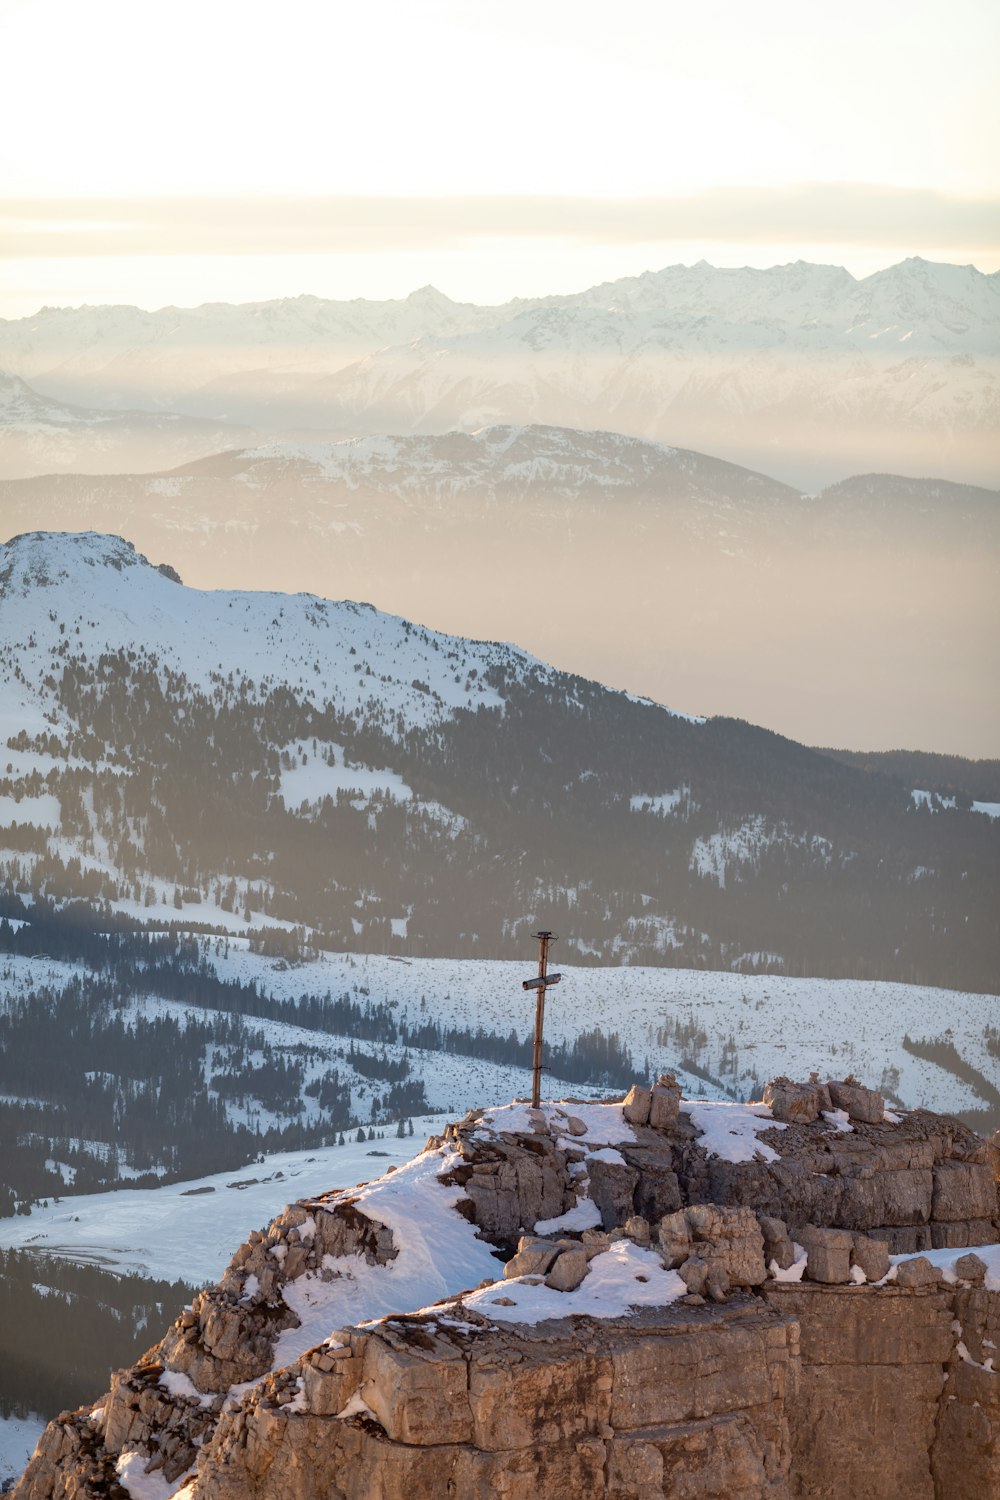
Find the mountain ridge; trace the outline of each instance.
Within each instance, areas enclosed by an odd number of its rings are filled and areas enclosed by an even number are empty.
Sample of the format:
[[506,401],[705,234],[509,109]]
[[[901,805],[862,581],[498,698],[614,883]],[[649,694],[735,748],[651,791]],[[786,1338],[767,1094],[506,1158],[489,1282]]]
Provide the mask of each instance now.
[[915,744],[932,750],[990,754],[998,725],[986,682],[985,644],[996,630],[1000,495],[950,481],[859,475],[809,496],[768,476],[702,453],[612,433],[529,426],[431,435],[372,436],[330,444],[296,441],[236,449],[151,475],[69,476],[0,481],[0,503],[8,529],[124,531],[148,556],[169,557],[186,580],[200,587],[256,587],[357,598],[467,637],[520,641],[538,656],[566,669],[650,695],[785,728],[794,738],[813,743]]
[[329,302],[316,298],[147,312],[128,309],[51,310],[0,325],[0,364],[65,401],[169,409],[258,429],[312,430],[342,435],[389,430],[434,432],[504,422],[615,428],[641,437],[672,441],[766,470],[769,456],[803,487],[829,482],[838,468],[897,469],[903,453],[912,467],[955,470],[957,479],[996,480],[995,435],[1000,417],[1000,278],[974,269],[912,260],[856,281],[847,271],[803,263],[766,270],[676,266],[567,295],[516,300],[493,308],[453,302],[437,292],[389,302]]
[[0,596],[0,733],[8,741],[0,797],[10,825],[0,878],[10,898],[85,902],[139,921],[173,891],[176,905],[195,900],[211,928],[213,911],[255,912],[314,931],[321,946],[424,956],[514,957],[532,922],[552,926],[584,960],[753,969],[991,988],[1000,946],[994,891],[1000,827],[979,813],[922,809],[898,781],[837,762],[789,739],[738,720],[691,718],[547,665],[515,647],[447,637],[368,607],[297,595],[197,593],[155,570],[126,543],[104,537],[33,535],[5,547]]

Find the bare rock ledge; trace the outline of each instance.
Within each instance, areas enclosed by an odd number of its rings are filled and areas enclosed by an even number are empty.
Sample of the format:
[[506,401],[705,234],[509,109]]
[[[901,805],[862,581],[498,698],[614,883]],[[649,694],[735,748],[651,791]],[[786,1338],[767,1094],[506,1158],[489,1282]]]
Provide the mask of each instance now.
[[[129,1464],[139,1465],[162,1500],[521,1500],[794,1500],[1000,1500],[1000,1377],[993,1368],[1000,1342],[1000,1150],[955,1121],[917,1110],[887,1117],[881,1096],[854,1080],[773,1080],[753,1122],[755,1151],[712,1154],[670,1074],[614,1103],[474,1112],[429,1141],[419,1163],[429,1222],[443,1226],[439,1271],[446,1278],[455,1244],[496,1266],[478,1293],[462,1286],[422,1311],[394,1305],[395,1268],[405,1268],[409,1246],[366,1193],[337,1191],[292,1205],[238,1249],[217,1286],[206,1289],[134,1368],[117,1372],[107,1396],[50,1423],[14,1493],[16,1500],[129,1500]],[[385,1286],[383,1317],[352,1326],[323,1328],[320,1343],[291,1359],[276,1356],[280,1340],[300,1327],[300,1310],[364,1268],[365,1285]],[[625,1267],[635,1291],[612,1305]]]

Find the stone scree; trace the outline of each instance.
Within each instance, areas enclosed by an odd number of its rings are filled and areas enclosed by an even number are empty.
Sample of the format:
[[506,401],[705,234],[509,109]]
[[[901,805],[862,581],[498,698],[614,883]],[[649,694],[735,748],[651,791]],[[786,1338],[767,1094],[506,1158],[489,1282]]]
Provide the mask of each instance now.
[[[1000,1241],[999,1150],[954,1121],[916,1110],[886,1124],[880,1097],[853,1081],[769,1084],[769,1103],[787,1127],[761,1132],[777,1160],[731,1163],[707,1156],[669,1075],[623,1101],[637,1139],[591,1160],[571,1108],[532,1116],[528,1133],[484,1132],[478,1111],[427,1144],[449,1150],[449,1180],[463,1187],[462,1212],[509,1258],[504,1274],[532,1276],[563,1292],[582,1284],[594,1257],[623,1236],[657,1250],[688,1288],[681,1301],[614,1319],[557,1318],[538,1325],[495,1325],[462,1305],[349,1329],[272,1373],[275,1338],[297,1322],[280,1289],[306,1272],[323,1275],[323,1256],[355,1255],[385,1266],[397,1255],[392,1233],[360,1213],[348,1192],[296,1203],[238,1250],[219,1285],[200,1294],[154,1350],[116,1378],[105,1401],[51,1422],[16,1490],[17,1500],[128,1500],[115,1467],[122,1449],[139,1451],[171,1486],[192,1472],[182,1500],[437,1500],[438,1496],[652,1499],[665,1496],[882,1500],[1000,1500],[1000,1379],[991,1368],[1000,1339],[1000,1294],[984,1288],[985,1264],[970,1249],[949,1284],[917,1253],[885,1283],[889,1254]],[[550,1236],[533,1234],[532,1226],[572,1209],[584,1184],[601,1211],[602,1229]],[[854,1128],[846,1132],[825,1115],[844,1110]]]

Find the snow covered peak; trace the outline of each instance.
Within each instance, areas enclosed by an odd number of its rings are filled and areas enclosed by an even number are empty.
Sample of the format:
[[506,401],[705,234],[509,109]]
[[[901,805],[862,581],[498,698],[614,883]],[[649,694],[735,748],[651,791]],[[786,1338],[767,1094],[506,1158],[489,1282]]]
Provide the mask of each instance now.
[[192,309],[71,308],[0,324],[0,365],[62,402],[121,411],[138,408],[240,425],[256,434],[474,431],[496,425],[607,428],[726,457],[752,468],[773,469],[772,454],[789,455],[785,475],[800,485],[826,484],[851,469],[945,473],[976,483],[994,483],[1000,338],[1000,275],[914,258],[858,281],[843,267],[798,262],[764,269],[674,265],[567,295],[519,299],[494,307],[455,302],[431,285],[385,302],[293,298],[238,306],[214,304]]
[[58,421],[64,423],[79,421],[81,414],[73,409],[54,402],[34,390],[19,376],[0,370],[0,425],[7,427],[19,424]]
[[432,285],[428,284],[409,293],[406,299],[407,305],[428,309],[454,309],[459,305]]
[[92,532],[74,533],[57,533],[37,531],[16,535],[0,548],[0,598],[5,602],[15,596],[27,598],[34,589],[74,587],[84,575],[82,569],[109,569],[119,574],[125,569],[137,567],[151,568],[148,562],[131,543],[121,537]]
[[219,684],[244,681],[260,696],[283,684],[304,701],[334,704],[339,711],[379,717],[389,729],[440,722],[461,708],[502,707],[502,699],[486,680],[491,667],[499,666],[518,679],[550,670],[513,646],[469,641],[427,630],[365,604],[327,601],[311,595],[196,590],[179,585],[121,538],[93,533],[35,533],[20,535],[0,548],[0,642],[17,648],[16,661],[29,684],[57,671],[66,652],[92,660],[123,649],[183,676],[209,694]]
[[[125,650],[163,674],[169,670],[209,695],[245,684],[250,695],[262,697],[283,686],[301,700],[380,724],[387,735],[446,721],[460,710],[504,709],[503,686],[530,681],[555,686],[560,674],[514,645],[448,636],[354,601],[333,602],[308,594],[197,590],[179,584],[172,570],[156,567],[123,538],[95,533],[23,533],[0,547],[0,702],[23,697],[23,684],[42,684],[70,656],[93,660]],[[40,692],[33,712],[20,718],[38,722],[43,706]]]

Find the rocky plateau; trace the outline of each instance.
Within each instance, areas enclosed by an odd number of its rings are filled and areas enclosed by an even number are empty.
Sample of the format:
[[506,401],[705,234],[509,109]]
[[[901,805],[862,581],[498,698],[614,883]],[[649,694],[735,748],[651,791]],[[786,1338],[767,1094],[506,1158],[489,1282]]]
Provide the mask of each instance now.
[[377,1182],[297,1202],[239,1246],[219,1284],[205,1290],[135,1367],[117,1372],[106,1397],[51,1422],[14,1493],[18,1500],[239,1500],[409,1500],[519,1496],[773,1500],[850,1496],[855,1500],[981,1500],[1000,1496],[1000,1383],[993,1364],[1000,1335],[1000,1147],[944,1115],[886,1111],[882,1097],[854,1081],[771,1081],[761,1105],[714,1105],[685,1100],[669,1074],[617,1101],[475,1111],[430,1140],[418,1158]]

